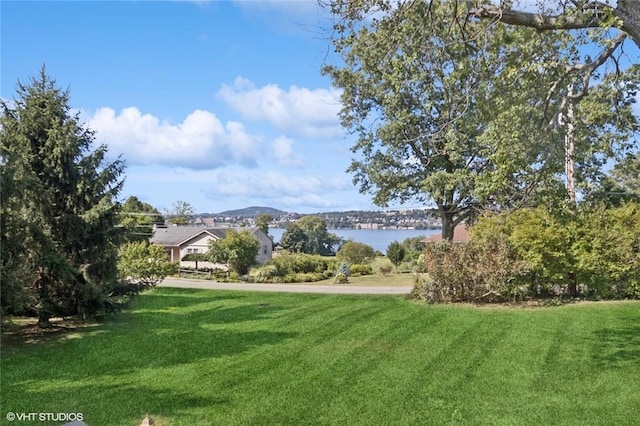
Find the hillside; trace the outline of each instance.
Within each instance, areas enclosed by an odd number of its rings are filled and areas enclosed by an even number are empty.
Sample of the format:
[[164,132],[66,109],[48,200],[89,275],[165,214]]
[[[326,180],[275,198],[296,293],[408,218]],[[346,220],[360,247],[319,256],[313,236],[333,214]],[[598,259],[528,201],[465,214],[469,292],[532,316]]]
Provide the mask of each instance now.
[[218,213],[218,215],[225,216],[233,216],[254,217],[260,215],[267,214],[271,215],[275,217],[279,217],[287,214],[287,212],[273,208],[269,207],[252,206],[252,207],[243,208],[243,209],[230,210]]

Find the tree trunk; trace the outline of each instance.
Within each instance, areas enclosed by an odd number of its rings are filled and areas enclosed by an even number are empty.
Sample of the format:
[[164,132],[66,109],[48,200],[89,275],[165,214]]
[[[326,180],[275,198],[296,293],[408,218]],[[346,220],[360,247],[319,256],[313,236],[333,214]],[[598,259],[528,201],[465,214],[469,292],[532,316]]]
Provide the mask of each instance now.
[[37,310],[38,312],[38,319],[37,328],[50,328],[51,326],[50,320],[51,316],[48,307],[50,303],[49,300],[48,287],[46,281],[47,279],[45,269],[41,267],[36,272],[35,284],[38,294],[39,301]]
[[441,234],[442,240],[453,241],[455,225],[453,219],[453,213],[447,211],[443,208],[440,208],[440,213],[442,225],[442,232]]
[[622,20],[623,25],[622,28],[631,38],[635,42],[638,47],[640,47],[640,1],[636,0],[618,0],[617,6],[615,10],[615,15]]
[[[574,140],[575,136],[574,115],[574,110],[573,103],[570,101],[567,108],[565,144],[565,167],[566,183],[568,195],[568,200],[571,206],[575,206],[576,198],[574,164]],[[573,85],[570,85],[569,90],[569,97],[574,95]]]
[[577,290],[577,277],[575,272],[570,272],[568,278],[569,278],[569,282],[568,287],[569,296],[573,298],[577,296],[578,291]]

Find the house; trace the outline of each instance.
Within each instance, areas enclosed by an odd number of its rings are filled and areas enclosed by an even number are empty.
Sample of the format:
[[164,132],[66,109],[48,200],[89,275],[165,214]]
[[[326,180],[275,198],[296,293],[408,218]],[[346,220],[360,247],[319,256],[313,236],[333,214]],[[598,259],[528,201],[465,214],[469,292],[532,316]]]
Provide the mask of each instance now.
[[[452,242],[464,242],[468,241],[469,237],[468,226],[465,224],[460,224],[454,228],[454,233]],[[438,242],[442,240],[441,232],[430,236],[420,241],[422,243],[427,243]]]
[[262,264],[272,259],[273,241],[264,231],[259,228],[252,227],[244,228],[229,228],[213,227],[191,226],[171,226],[164,228],[156,228],[150,241],[151,243],[164,246],[167,250],[169,255],[170,261],[174,262],[181,261],[187,254],[196,253],[206,253],[209,249],[209,241],[222,240],[231,229],[238,232],[247,231],[257,239],[260,243],[259,253],[256,258],[257,263]]

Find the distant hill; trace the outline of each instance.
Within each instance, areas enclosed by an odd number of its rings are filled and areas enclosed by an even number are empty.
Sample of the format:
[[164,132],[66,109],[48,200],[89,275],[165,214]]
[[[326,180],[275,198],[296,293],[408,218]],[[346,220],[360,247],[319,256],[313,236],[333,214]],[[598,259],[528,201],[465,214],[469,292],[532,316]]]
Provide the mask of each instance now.
[[287,214],[287,212],[273,208],[267,207],[254,206],[245,208],[242,209],[230,210],[218,213],[218,215],[227,216],[235,216],[254,217],[259,215],[268,214],[277,217]]

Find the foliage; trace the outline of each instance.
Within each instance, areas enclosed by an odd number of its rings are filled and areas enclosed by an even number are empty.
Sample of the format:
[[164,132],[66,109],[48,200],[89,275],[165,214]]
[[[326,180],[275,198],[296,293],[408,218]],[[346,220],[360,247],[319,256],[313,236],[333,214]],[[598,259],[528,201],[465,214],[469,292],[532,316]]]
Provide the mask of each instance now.
[[124,162],[119,158],[112,162],[106,162],[107,149],[104,145],[94,146],[94,131],[82,126],[79,115],[72,112],[68,92],[58,89],[43,67],[38,77],[32,78],[29,85],[17,82],[17,97],[12,102],[1,100],[2,116],[0,120],[0,157],[2,161],[2,289],[2,308],[7,312],[28,312],[38,315],[40,326],[48,326],[52,315],[91,315],[112,308],[115,301],[111,297],[118,286],[117,273],[117,248],[121,234],[117,227],[117,196],[121,188]]
[[402,245],[405,249],[405,260],[415,261],[422,254],[424,249],[422,241],[427,237],[423,235],[424,236],[409,237],[402,241]]
[[217,240],[211,240],[209,246],[209,250],[207,254],[208,259],[212,262],[217,263],[227,264],[232,270],[241,275],[246,274],[249,270],[250,266],[254,265],[259,252],[260,244],[258,240],[247,231],[238,232],[234,230],[229,230],[223,239]]
[[406,252],[404,246],[400,243],[396,241],[390,243],[387,249],[387,257],[397,269],[401,262],[404,260]]
[[601,297],[633,298],[640,299],[640,204],[634,203],[624,203],[621,207],[609,209],[601,207],[582,213],[581,235],[574,248],[577,260],[578,280],[587,286],[591,294]]
[[574,271],[574,259],[572,251],[572,242],[574,238],[575,224],[571,224],[572,217],[553,213],[544,207],[532,209],[524,209],[503,215],[485,216],[480,219],[476,225],[471,228],[472,239],[479,241],[489,240],[498,236],[506,239],[517,255],[528,265],[529,273],[526,280],[531,286],[539,287],[542,292],[547,292],[555,285],[564,286],[569,284],[572,278],[570,273]]
[[328,259],[318,255],[310,255],[302,253],[282,253],[272,259],[272,263],[276,268],[279,276],[283,276],[296,273],[311,273],[315,272],[322,273],[328,269]]
[[335,247],[342,240],[335,234],[328,232],[325,221],[320,216],[304,216],[296,222],[288,223],[282,236],[280,243],[286,250],[296,252],[326,256],[335,255]]
[[196,213],[193,208],[187,201],[178,201],[174,202],[170,208],[165,210],[165,215],[167,216],[169,224],[180,225],[188,225],[190,222],[190,217]]
[[611,41],[603,31],[594,31],[604,50],[596,59],[582,53],[583,46],[592,40],[571,32],[538,32],[532,29],[469,18],[469,10],[457,0],[404,2],[365,0],[356,2],[339,1],[329,3],[335,20],[333,45],[343,61],[339,66],[327,66],[322,70],[331,76],[335,86],[342,88],[342,125],[358,138],[352,149],[355,155],[349,169],[361,191],[372,195],[375,203],[384,207],[392,201],[433,201],[440,211],[443,238],[452,239],[454,227],[485,209],[499,210],[538,203],[556,202],[567,197],[562,180],[565,164],[565,137],[568,132],[567,114],[570,106],[575,109],[575,151],[573,157],[579,187],[585,187],[598,178],[606,161],[630,148],[629,140],[639,126],[631,108],[640,81],[636,67],[610,74],[594,83],[594,70],[610,56],[609,48],[619,47],[620,38]]
[[125,239],[128,241],[146,241],[153,235],[153,225],[164,225],[164,219],[160,213],[156,208],[149,204],[141,201],[136,196],[129,196],[121,206],[120,215],[120,225],[125,228]]
[[[356,155],[349,169],[362,192],[371,193],[376,204],[386,206],[391,201],[434,201],[440,213],[444,238],[452,239],[454,227],[476,213],[480,200],[475,192],[476,178],[495,169],[491,156],[494,150],[486,141],[479,141],[495,113],[494,107],[501,94],[492,79],[501,72],[501,64],[511,64],[518,59],[510,42],[502,45],[507,33],[518,33],[499,26],[485,26],[472,21],[457,25],[463,14],[456,1],[437,2],[417,1],[406,7],[396,7],[386,2],[335,2],[332,9],[338,21],[334,28],[337,34],[333,44],[343,60],[344,66],[326,66],[323,71],[331,76],[335,86],[343,88],[341,117],[343,126],[359,137],[352,150]],[[375,20],[361,19],[378,11],[380,7],[384,10]]]
[[522,298],[524,294],[515,279],[527,272],[527,264],[519,259],[503,236],[497,235],[481,241],[476,239],[466,243],[454,243],[446,241],[427,244],[425,250],[425,269],[428,274],[427,280],[418,283],[414,290],[414,296],[430,302],[491,302]]
[[335,275],[334,279],[334,283],[337,284],[344,284],[349,282],[349,278],[348,275],[343,272],[339,272]]
[[612,207],[620,206],[624,201],[631,201],[640,202],[640,153],[629,154],[615,164],[612,169],[587,195],[587,201],[593,205],[605,204]]
[[121,279],[126,280],[132,289],[137,289],[136,293],[144,289],[154,287],[166,277],[175,273],[177,269],[177,264],[169,261],[167,253],[164,247],[146,242],[131,242],[123,245],[119,250],[118,269]]
[[369,275],[373,274],[373,270],[370,264],[362,265],[364,264],[353,264],[351,265],[350,266],[350,275],[356,277],[356,276]]
[[249,274],[250,281],[258,283],[274,282],[278,276],[278,272],[277,267],[273,264],[268,264],[258,267],[252,268]]
[[483,217],[471,229],[472,241],[478,246],[496,239],[504,240],[517,259],[523,262],[528,273],[513,274],[504,282],[527,288],[527,295],[563,294],[574,285],[586,296],[604,298],[638,298],[640,285],[640,239],[640,207],[634,203],[628,203],[616,208],[582,206],[574,213],[552,212],[545,208],[525,209],[506,215]]
[[350,264],[363,264],[370,263],[375,257],[375,250],[370,246],[366,244],[349,240],[345,242],[340,248],[336,254],[336,257],[341,260]]

